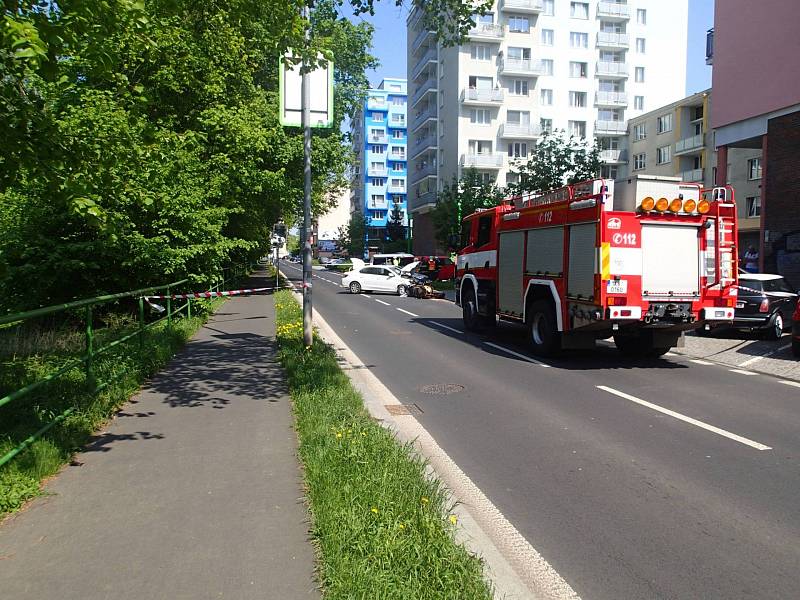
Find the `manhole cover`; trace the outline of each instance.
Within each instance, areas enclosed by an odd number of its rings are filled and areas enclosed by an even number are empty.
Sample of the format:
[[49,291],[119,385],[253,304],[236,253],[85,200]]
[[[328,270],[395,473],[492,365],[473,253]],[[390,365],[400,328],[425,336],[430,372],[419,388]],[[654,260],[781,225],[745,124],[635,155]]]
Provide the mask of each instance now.
[[384,405],[388,412],[392,415],[397,416],[419,414],[423,413],[422,409],[416,404],[391,404],[389,405]]
[[437,395],[447,395],[460,392],[464,390],[464,386],[463,385],[448,383],[436,384],[425,385],[419,388],[419,391],[426,394]]

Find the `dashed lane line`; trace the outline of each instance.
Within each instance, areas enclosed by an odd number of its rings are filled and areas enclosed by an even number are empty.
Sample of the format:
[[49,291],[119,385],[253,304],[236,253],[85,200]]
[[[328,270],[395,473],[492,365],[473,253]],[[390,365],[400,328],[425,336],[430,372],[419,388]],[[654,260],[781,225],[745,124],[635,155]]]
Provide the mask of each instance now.
[[418,317],[420,316],[416,314],[398,307],[396,307],[396,311],[397,310],[413,317]]
[[499,350],[508,354],[537,365],[538,366],[550,369],[551,365],[541,362],[523,354],[514,351],[499,345],[489,342],[484,342],[484,344],[495,349]]
[[598,385],[597,388],[622,398],[657,411],[698,427],[761,451],[766,450],[771,450],[772,448],[763,444],[706,423],[636,397],[607,386]]
[[376,298],[375,301],[383,305],[387,306],[391,306],[390,304],[386,302]]
[[439,323],[435,321],[431,321],[430,323],[436,326],[458,334],[463,334],[464,332],[455,328]]

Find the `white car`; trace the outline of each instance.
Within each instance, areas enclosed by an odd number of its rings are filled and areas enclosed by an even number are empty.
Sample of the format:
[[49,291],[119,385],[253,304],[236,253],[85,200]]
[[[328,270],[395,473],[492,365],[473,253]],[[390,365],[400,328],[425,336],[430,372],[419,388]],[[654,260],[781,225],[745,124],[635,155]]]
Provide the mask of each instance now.
[[366,291],[387,292],[403,295],[408,291],[409,280],[401,275],[400,270],[392,266],[382,266],[366,265],[347,272],[342,280],[342,286],[349,289],[351,293],[356,294]]

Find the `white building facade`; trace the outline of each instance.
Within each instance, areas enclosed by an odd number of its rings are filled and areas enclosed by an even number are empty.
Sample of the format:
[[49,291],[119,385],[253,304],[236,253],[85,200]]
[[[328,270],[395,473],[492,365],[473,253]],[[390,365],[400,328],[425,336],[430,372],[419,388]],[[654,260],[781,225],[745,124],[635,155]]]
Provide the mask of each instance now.
[[432,227],[426,215],[436,203],[436,193],[466,169],[474,167],[487,180],[503,186],[516,181],[515,164],[524,160],[544,130],[559,130],[597,140],[601,146],[605,177],[615,178],[626,174],[627,119],[685,96],[688,13],[688,0],[573,1],[569,0],[497,0],[490,14],[475,18],[477,23],[462,46],[446,48],[438,45],[432,32],[424,30],[419,11],[412,11],[408,19],[409,209],[414,217],[414,242],[417,253],[433,253]]

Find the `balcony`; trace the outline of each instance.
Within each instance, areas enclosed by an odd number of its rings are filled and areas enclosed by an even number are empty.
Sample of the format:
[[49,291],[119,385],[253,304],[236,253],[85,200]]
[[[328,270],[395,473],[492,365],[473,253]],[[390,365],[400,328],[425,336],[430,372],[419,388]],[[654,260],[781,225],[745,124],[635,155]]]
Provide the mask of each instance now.
[[603,163],[608,164],[620,164],[625,162],[625,158],[623,156],[623,150],[617,149],[604,149],[600,151],[600,159]]
[[500,68],[501,75],[511,75],[527,77],[537,77],[545,74],[544,66],[542,60],[511,58],[505,58],[501,61]]
[[627,131],[627,121],[599,120],[595,122],[595,135],[624,135]]
[[383,209],[388,209],[388,203],[384,195],[382,200],[374,200],[371,196],[367,201],[367,209],[376,209],[378,210]]
[[500,138],[507,139],[528,139],[530,140],[539,138],[542,132],[540,125],[536,124],[507,123],[502,123],[500,130]]
[[462,90],[461,97],[461,102],[466,105],[489,106],[497,106],[501,105],[504,99],[504,92],[500,89],[485,89],[467,88]]
[[630,7],[626,4],[620,4],[613,2],[599,2],[597,10],[597,17],[609,20],[626,20],[630,19]]
[[504,28],[500,25],[492,23],[479,23],[469,31],[467,35],[468,38],[475,41],[483,41],[500,43],[504,36]]
[[369,177],[385,177],[388,175],[388,171],[385,165],[381,165],[380,167],[371,167],[373,166],[368,167],[367,173]]
[[422,86],[417,89],[413,96],[411,105],[412,109],[425,95],[429,93],[438,91],[436,79],[431,77],[429,80],[425,82]]
[[538,14],[544,11],[543,0],[503,0],[501,10],[515,13],[532,14]]
[[504,162],[504,155],[500,153],[483,153],[469,154],[462,154],[460,162],[461,166],[467,168],[490,169],[502,169]]
[[392,185],[390,184],[387,189],[389,193],[394,194],[406,194],[407,192],[405,185]]
[[418,112],[414,117],[412,132],[415,132],[425,125],[429,121],[437,119],[437,110],[435,104],[431,103],[428,107]]
[[437,177],[437,165],[429,163],[422,166],[415,166],[413,174],[413,178],[415,182],[426,177]]
[[629,70],[628,68],[628,64],[623,62],[601,61],[596,63],[596,76],[610,78],[627,78]]
[[703,134],[700,134],[679,140],[675,145],[675,155],[698,153],[704,149],[704,138]]
[[379,134],[369,134],[368,139],[369,143],[376,144],[388,144],[388,136],[384,133]]
[[420,58],[412,72],[412,80],[416,80],[421,73],[431,65],[435,66],[437,59],[437,47],[432,47]]
[[388,155],[388,159],[392,161],[405,162],[407,161],[407,155],[404,153],[392,153]]
[[682,171],[680,175],[683,182],[698,182],[702,183],[704,180],[704,169],[700,168],[692,169],[693,170]]
[[628,102],[626,92],[616,92],[600,91],[596,93],[595,100],[595,106],[604,107],[614,107],[618,108],[627,106]]
[[712,28],[707,31],[706,44],[706,65],[713,65],[714,43],[714,28]]
[[606,49],[625,49],[629,47],[629,38],[628,34],[621,33],[599,32],[597,35],[597,48]]
[[419,32],[412,43],[412,52],[415,52],[430,36],[434,35],[434,32],[430,30],[424,30]]
[[367,107],[369,110],[388,111],[389,105],[385,98],[378,98],[372,97],[367,99]]
[[409,210],[416,210],[425,207],[435,206],[437,198],[436,191],[428,191],[413,198],[409,198]]

